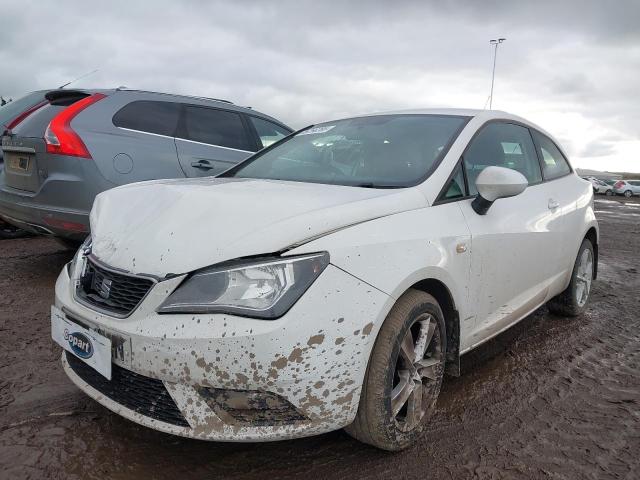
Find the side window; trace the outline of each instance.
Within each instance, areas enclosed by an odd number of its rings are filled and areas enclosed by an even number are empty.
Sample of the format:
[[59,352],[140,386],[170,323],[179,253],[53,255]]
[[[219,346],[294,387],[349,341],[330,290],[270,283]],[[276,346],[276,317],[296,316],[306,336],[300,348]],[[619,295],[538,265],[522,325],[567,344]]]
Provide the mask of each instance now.
[[250,120],[255,128],[260,139],[263,148],[272,144],[283,138],[291,133],[283,127],[261,118],[249,116]]
[[184,124],[184,130],[180,136],[187,139],[207,144],[248,151],[255,150],[252,146],[241,118],[240,114],[236,113],[212,108],[187,105],[185,109]]
[[449,182],[446,188],[440,196],[439,201],[444,201],[453,199],[462,198],[466,196],[466,190],[464,180],[464,174],[461,163],[454,169],[454,173]]
[[174,136],[180,112],[180,104],[172,102],[148,101],[135,101],[126,105],[115,114],[112,121],[115,126],[125,128],[167,136]]
[[571,170],[567,161],[560,151],[556,146],[549,138],[534,130],[533,134],[542,162],[543,173],[545,180],[551,180],[568,174]]
[[489,166],[499,166],[513,169],[523,174],[528,181],[529,185],[533,185],[542,182],[540,166],[532,139],[528,129],[518,125],[506,123],[488,123],[470,143],[463,156],[470,194],[475,196],[478,192],[475,183],[477,177],[483,169]]

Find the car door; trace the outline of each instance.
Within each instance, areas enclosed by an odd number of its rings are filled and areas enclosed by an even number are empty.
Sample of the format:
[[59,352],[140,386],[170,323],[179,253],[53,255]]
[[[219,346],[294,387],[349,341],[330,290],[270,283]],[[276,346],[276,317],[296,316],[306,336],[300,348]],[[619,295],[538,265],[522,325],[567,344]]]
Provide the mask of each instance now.
[[257,143],[250,131],[246,121],[241,113],[233,111],[197,105],[184,105],[183,113],[176,137],[175,142],[180,164],[186,176],[191,177],[213,176],[222,172],[247,158],[258,149]]
[[530,132],[527,128],[518,124],[494,121],[485,125],[471,141],[461,159],[470,196],[477,196],[475,181],[480,172],[488,166],[497,166],[515,169],[527,178],[529,185],[521,195],[497,200],[485,215],[478,215],[471,206],[472,199],[462,200],[460,205],[471,233],[471,272],[469,286],[469,302],[476,307],[475,329],[467,343],[472,346],[496,334],[543,303],[546,297],[550,273],[549,259],[554,250],[554,239],[548,228],[553,216],[548,206],[548,193],[542,179],[541,169]]
[[567,159],[555,143],[548,137],[535,129],[531,129],[538,156],[540,160],[548,205],[551,217],[547,227],[550,233],[555,239],[555,249],[549,256],[550,276],[550,287],[553,293],[559,293],[558,289],[564,289],[566,281],[573,268],[575,257],[583,235],[582,226],[584,221],[578,210],[578,205],[582,209],[586,207],[591,199],[583,196],[584,184],[572,171]]

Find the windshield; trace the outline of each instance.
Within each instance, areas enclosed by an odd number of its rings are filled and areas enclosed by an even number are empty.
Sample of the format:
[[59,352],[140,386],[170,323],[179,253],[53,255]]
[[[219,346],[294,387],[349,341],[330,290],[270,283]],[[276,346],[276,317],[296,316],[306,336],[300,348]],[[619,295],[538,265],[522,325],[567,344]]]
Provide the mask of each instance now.
[[31,107],[43,101],[44,101],[44,92],[34,92],[15,100],[14,100],[0,107],[0,124],[5,125],[9,124],[13,119]]
[[469,117],[437,115],[399,114],[371,116],[342,120],[315,125],[260,153],[222,175],[241,178],[271,179],[379,188],[398,188],[416,185],[426,178],[437,165]]

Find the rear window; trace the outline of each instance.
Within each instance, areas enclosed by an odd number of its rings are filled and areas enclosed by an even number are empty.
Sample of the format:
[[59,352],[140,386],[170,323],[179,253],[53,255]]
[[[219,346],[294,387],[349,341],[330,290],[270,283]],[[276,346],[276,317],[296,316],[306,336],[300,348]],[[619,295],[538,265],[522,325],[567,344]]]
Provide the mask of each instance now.
[[290,131],[274,123],[261,118],[250,116],[250,120],[255,128],[263,148],[269,146],[290,134]]
[[207,144],[248,151],[256,150],[251,143],[240,114],[233,112],[212,108],[189,105],[185,107],[184,127],[179,136],[186,139]]
[[113,118],[113,124],[118,127],[167,136],[174,136],[176,129],[181,108],[180,104],[171,102],[149,101],[135,101],[125,106],[116,113]]
[[10,102],[5,105],[0,107],[0,124],[6,125],[10,123],[13,119],[21,114],[25,111],[39,103],[45,101],[44,94],[46,92],[33,92]]

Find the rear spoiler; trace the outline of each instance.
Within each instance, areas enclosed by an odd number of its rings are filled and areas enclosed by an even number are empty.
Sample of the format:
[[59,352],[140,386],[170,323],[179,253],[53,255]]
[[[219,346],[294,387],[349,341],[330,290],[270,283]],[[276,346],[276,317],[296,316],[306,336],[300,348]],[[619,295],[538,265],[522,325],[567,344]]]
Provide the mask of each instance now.
[[80,90],[73,90],[57,89],[47,92],[45,95],[46,100],[48,100],[50,104],[60,106],[67,106],[90,95],[88,92]]

